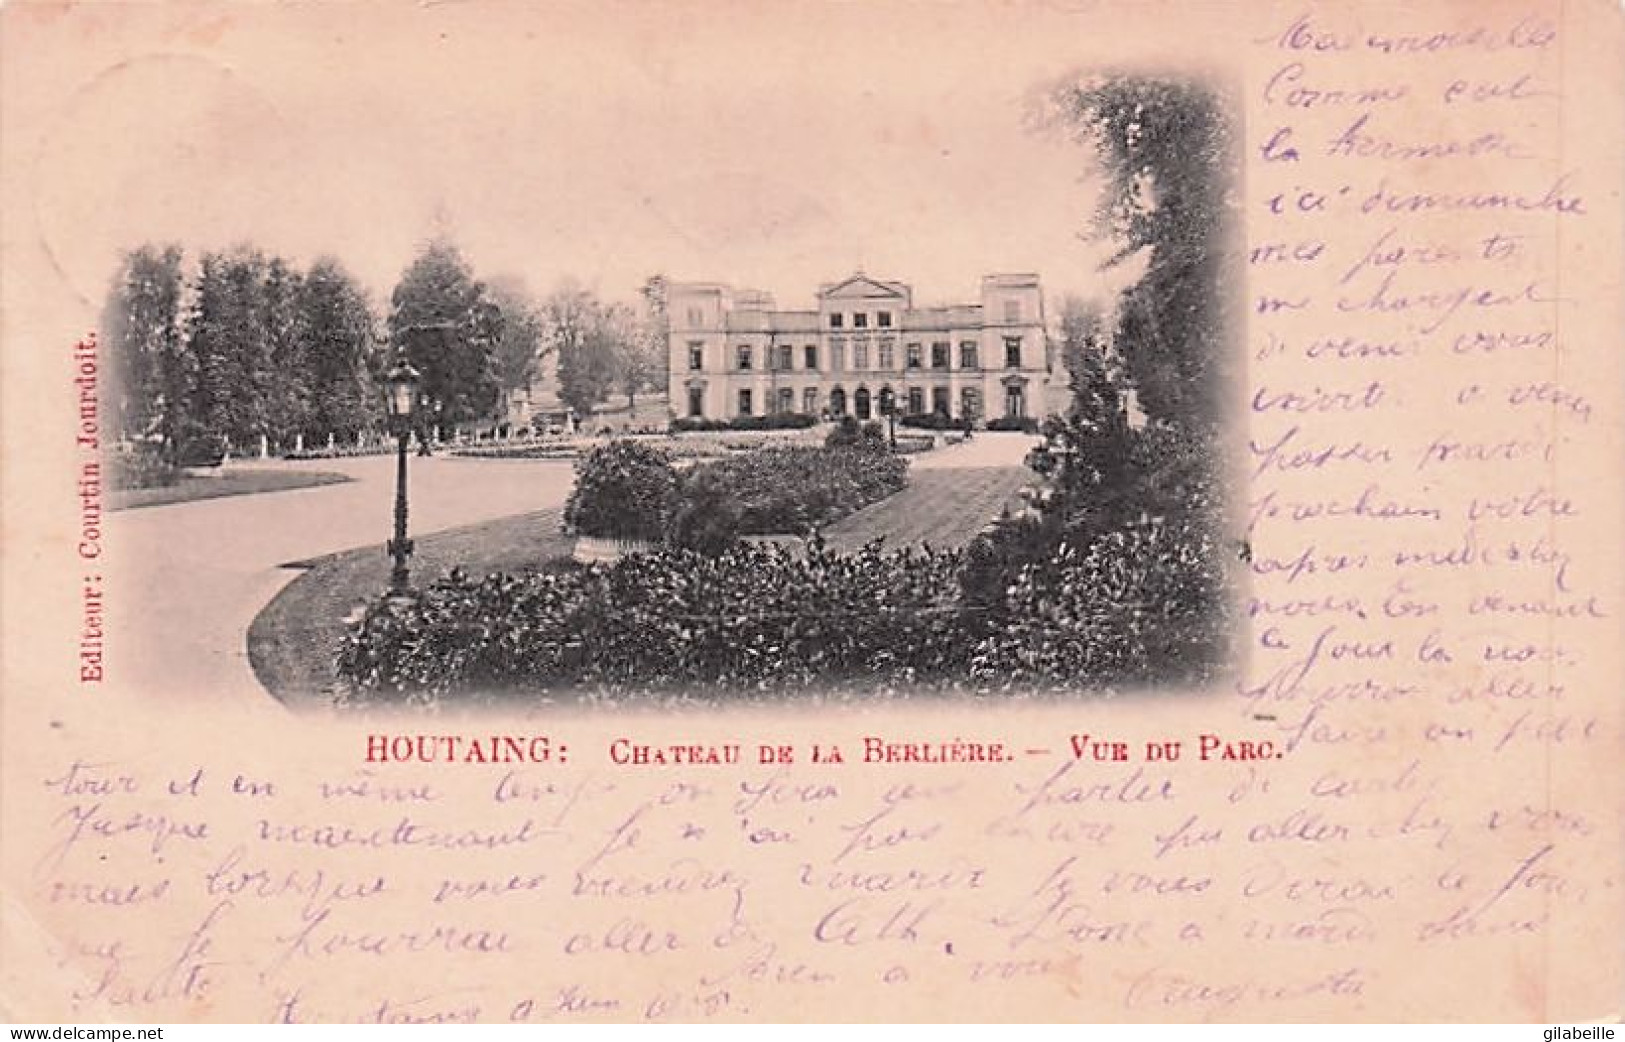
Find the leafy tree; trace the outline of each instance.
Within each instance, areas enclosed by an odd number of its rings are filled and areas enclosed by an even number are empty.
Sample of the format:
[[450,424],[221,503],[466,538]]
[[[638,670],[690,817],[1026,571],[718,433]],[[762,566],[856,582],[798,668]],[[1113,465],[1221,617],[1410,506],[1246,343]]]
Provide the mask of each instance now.
[[556,355],[561,399],[580,416],[587,416],[603,401],[616,382],[625,338],[632,335],[631,315],[625,308],[603,304],[592,292],[566,283],[548,297],[541,308],[545,341]]
[[147,244],[126,253],[103,312],[103,341],[113,376],[109,390],[109,413],[119,437],[127,439],[155,435],[172,446],[190,382],[182,348],[183,256],[180,247]]
[[641,390],[664,390],[667,384],[669,369],[669,319],[667,308],[669,281],[666,276],[657,274],[646,279],[639,292],[640,304],[635,333],[627,342],[619,373],[622,388],[627,397],[629,409],[635,407],[635,396]]
[[472,271],[455,246],[443,237],[429,242],[406,269],[394,291],[388,323],[390,341],[420,373],[423,398],[437,404],[439,421],[453,425],[490,417],[501,395],[496,365],[496,347],[502,338],[503,316],[484,285],[473,277]]
[[495,349],[495,364],[498,383],[502,394],[528,387],[551,350],[551,345],[544,346],[544,320],[539,308],[517,279],[506,278],[492,281],[490,287],[491,299],[502,315],[502,331]]
[[305,277],[280,257],[272,257],[264,265],[258,300],[259,313],[252,319],[264,341],[263,361],[266,368],[259,382],[262,399],[255,416],[259,429],[270,441],[280,444],[291,441],[294,434],[306,427],[310,415],[311,399],[306,353],[309,337],[302,301]]
[[[180,440],[221,439],[241,449],[270,431],[270,402],[273,396],[276,360],[269,315],[274,308],[268,283],[270,266],[263,254],[249,248],[228,253],[207,253],[202,259],[193,305],[186,322],[186,344],[195,366],[187,418],[191,428]],[[280,297],[286,286],[275,290]]]
[[372,377],[380,362],[373,334],[373,317],[363,289],[335,258],[326,257],[318,259],[304,278],[297,298],[304,344],[296,359],[303,388],[301,429],[309,436],[325,437],[329,433],[349,441],[378,422],[379,413]]
[[1107,183],[1093,220],[1095,233],[1121,244],[1113,262],[1144,256],[1145,275],[1122,295],[1116,339],[1141,408],[1153,420],[1199,427],[1215,425],[1226,380],[1228,297],[1225,239],[1234,207],[1234,129],[1218,94],[1200,83],[1169,77],[1110,75],[1063,86],[1052,95],[1052,117],[1095,151]]

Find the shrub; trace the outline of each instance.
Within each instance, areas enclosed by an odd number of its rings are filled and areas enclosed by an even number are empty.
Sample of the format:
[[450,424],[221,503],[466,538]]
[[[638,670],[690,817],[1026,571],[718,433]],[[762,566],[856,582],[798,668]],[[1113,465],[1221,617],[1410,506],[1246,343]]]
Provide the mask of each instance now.
[[164,458],[162,445],[152,442],[137,442],[129,445],[122,444],[110,454],[107,460],[110,474],[109,484],[112,489],[137,489],[171,486],[180,478],[180,470]]
[[852,415],[844,415],[825,437],[825,447],[861,447],[884,451],[887,447],[887,433],[878,420],[861,423]]
[[404,606],[380,598],[354,622],[339,656],[347,703],[430,702],[441,692],[495,692],[518,684],[544,688],[591,685],[623,690],[705,685],[735,690],[803,687],[851,678],[897,684],[964,673],[967,661],[952,594],[957,555],[907,550],[884,552],[876,544],[850,555],[831,553],[815,540],[805,554],[741,544],[713,558],[676,549],[636,555],[615,564],[476,580],[456,571]]
[[886,451],[873,451],[866,443],[842,447],[794,446],[765,446],[732,458],[697,466],[693,475],[715,483],[716,494],[737,504],[739,531],[744,534],[802,534],[828,524],[900,490],[906,485],[908,461]]
[[670,430],[675,433],[698,431],[719,431],[731,429],[728,421],[701,417],[684,417],[672,420]]
[[587,536],[623,539],[654,540],[662,536],[665,515],[676,486],[676,474],[669,456],[659,448],[631,440],[615,440],[596,447],[575,463],[576,480],[565,507],[564,522],[570,531]]
[[728,424],[731,429],[740,430],[773,430],[806,429],[815,425],[817,421],[813,415],[799,413],[776,413],[758,416],[742,416],[733,418]]
[[757,431],[807,429],[817,425],[817,417],[802,413],[774,413],[765,415],[740,416],[725,420],[700,417],[685,417],[674,419],[669,428],[672,433],[736,430],[741,431]]
[[932,412],[914,415],[907,415],[898,420],[899,424],[906,427],[918,429],[937,430],[959,429],[960,424],[951,417],[945,414]]
[[183,467],[211,467],[221,465],[229,449],[229,443],[223,435],[213,434],[198,434],[187,438],[178,445],[176,452],[176,463]]
[[1065,683],[1177,683],[1209,679],[1224,659],[1229,592],[1220,544],[1213,530],[1196,522],[1144,519],[1103,535],[1086,549],[1064,542],[1052,556],[1019,565],[1006,595],[1001,625],[981,638],[974,657],[973,674],[990,678],[1034,679]]
[[673,546],[694,551],[709,556],[717,556],[738,543],[741,524],[741,508],[723,474],[714,468],[701,466],[679,477],[678,491],[668,524],[667,541]]
[[1000,417],[987,420],[985,427],[988,431],[1018,431],[1028,433],[1036,433],[1038,429],[1038,421],[1030,417]]

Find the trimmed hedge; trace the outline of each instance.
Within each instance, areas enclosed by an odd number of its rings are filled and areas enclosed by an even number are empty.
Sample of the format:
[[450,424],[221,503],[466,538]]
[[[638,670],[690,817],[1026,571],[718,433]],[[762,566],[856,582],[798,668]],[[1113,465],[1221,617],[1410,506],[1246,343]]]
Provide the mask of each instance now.
[[908,460],[894,454],[866,446],[765,446],[739,456],[697,466],[684,480],[680,498],[703,482],[711,484],[713,497],[730,500],[737,506],[739,534],[801,534],[826,525],[901,490],[907,483]]
[[962,429],[963,423],[945,414],[932,412],[913,415],[902,416],[898,421],[899,425],[910,428],[932,430],[937,431]]
[[1039,430],[1038,420],[1028,417],[1000,417],[987,420],[985,425],[987,430],[998,432],[1018,431],[1028,433],[1035,433]]
[[817,425],[817,417],[802,413],[776,413],[764,415],[741,416],[727,420],[698,417],[686,417],[675,419],[670,423],[670,430],[674,433],[736,430],[747,431],[807,429]]

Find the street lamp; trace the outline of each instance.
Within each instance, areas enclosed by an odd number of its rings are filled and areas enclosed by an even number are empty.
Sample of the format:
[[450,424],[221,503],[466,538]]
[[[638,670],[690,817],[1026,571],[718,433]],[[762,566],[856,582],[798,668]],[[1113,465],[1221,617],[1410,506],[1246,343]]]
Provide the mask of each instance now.
[[881,391],[881,401],[882,409],[888,420],[888,436],[890,448],[895,452],[896,446],[896,394],[887,387]]
[[394,560],[390,583],[391,596],[402,597],[410,595],[408,560],[413,551],[413,544],[407,535],[408,504],[407,497],[407,458],[414,410],[418,400],[419,374],[402,356],[386,375],[388,413],[391,427],[397,438],[397,473],[394,515],[394,537],[387,543],[387,550]]

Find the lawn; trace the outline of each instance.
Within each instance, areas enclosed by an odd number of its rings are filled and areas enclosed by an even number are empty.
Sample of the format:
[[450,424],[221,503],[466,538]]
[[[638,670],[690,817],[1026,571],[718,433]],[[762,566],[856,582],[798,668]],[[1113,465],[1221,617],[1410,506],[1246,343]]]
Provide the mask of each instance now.
[[111,510],[131,509],[233,496],[265,493],[328,485],[352,480],[345,475],[331,472],[263,469],[229,469],[215,476],[202,477],[184,476],[171,485],[145,488],[115,489],[108,493],[108,505]]
[[[257,615],[248,632],[249,659],[258,678],[275,696],[293,705],[323,699],[334,681],[334,656],[345,631],[344,618],[358,605],[387,588],[392,562],[381,544],[288,565],[304,570]],[[417,537],[411,566],[414,584],[430,583],[456,566],[473,575],[522,571],[571,552],[572,542],[560,529],[561,511],[555,509],[530,513]]]

